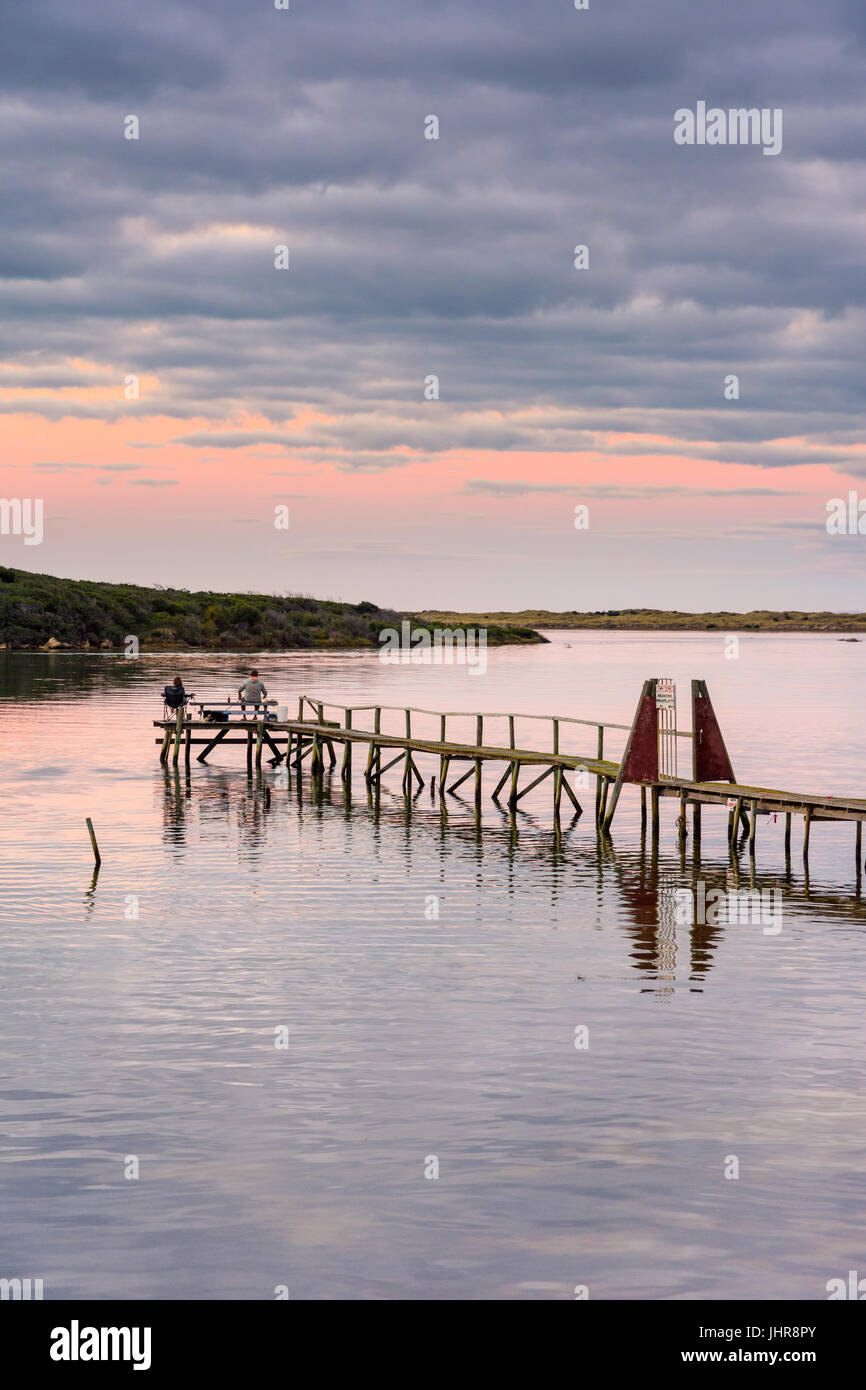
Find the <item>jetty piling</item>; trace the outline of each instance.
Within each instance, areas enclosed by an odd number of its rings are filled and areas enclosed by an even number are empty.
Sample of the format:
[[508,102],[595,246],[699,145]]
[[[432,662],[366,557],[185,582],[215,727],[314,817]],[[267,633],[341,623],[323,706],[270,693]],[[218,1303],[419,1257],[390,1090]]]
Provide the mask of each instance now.
[[86,823],[97,870],[100,866],[102,861],[91,817],[86,817]]

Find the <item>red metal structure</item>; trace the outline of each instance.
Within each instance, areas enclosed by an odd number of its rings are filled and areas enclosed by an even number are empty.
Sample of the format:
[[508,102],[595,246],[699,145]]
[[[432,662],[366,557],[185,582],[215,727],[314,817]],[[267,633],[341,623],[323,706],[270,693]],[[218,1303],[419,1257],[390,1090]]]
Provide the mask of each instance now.
[[[657,700],[657,678],[644,682],[618,773],[603,818],[603,830],[607,832],[612,821],[623,782],[657,786],[664,780],[659,771],[659,730]],[[693,767],[693,781],[698,782],[736,782],[727,749],[704,680],[691,680]]]
[[718,781],[735,783],[736,779],[721,731],[717,721],[705,682],[701,680],[691,680],[693,746],[693,780],[697,782]]

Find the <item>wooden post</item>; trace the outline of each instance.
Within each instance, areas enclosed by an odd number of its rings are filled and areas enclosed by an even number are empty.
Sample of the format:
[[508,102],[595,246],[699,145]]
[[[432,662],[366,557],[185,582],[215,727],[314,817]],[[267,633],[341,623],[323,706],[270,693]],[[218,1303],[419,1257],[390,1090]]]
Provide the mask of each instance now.
[[856,823],[855,842],[855,852],[858,876],[859,876],[862,865],[861,857],[862,849],[862,821],[858,820]]
[[697,801],[693,801],[693,837],[695,842],[699,842],[701,837],[701,803]]
[[[346,738],[344,745],[344,750],[341,771],[341,777],[344,782],[351,780],[352,760],[352,741]],[[345,728],[351,731],[353,713],[351,709],[344,710]]]
[[264,724],[263,719],[257,722],[255,762],[256,769],[260,769],[262,764],[263,734]]
[[786,859],[790,858],[791,844],[792,813],[788,812],[785,817],[785,829],[784,844]]
[[191,747],[191,722],[187,720],[185,732],[185,753],[184,757],[186,770],[190,769]]
[[446,789],[446,783],[451,759],[449,755],[443,755],[440,767],[439,790],[440,797],[444,803],[444,796]]
[[659,835],[659,804],[660,794],[658,786],[652,786],[651,791],[651,799],[652,837],[653,841],[658,841]]
[[509,724],[509,747],[513,749],[515,745],[514,718],[513,714],[508,716]]
[[604,825],[606,812],[610,779],[604,776],[602,783],[601,796],[601,803],[599,813],[599,826]]
[[407,739],[411,738],[411,710],[406,707],[405,714],[405,733]]
[[303,722],[304,716],[303,709],[304,701],[304,697],[300,696],[298,703],[298,720]]
[[807,804],[805,812],[804,829],[803,854],[804,863],[808,864],[808,857],[810,834],[810,830],[812,815],[812,806]]
[[97,867],[101,866],[101,855],[98,846],[91,818],[87,816],[86,823],[94,855],[95,861]]
[[554,816],[558,820],[560,816],[560,806],[562,790],[563,776],[563,770],[561,766],[557,766],[554,771]]
[[647,812],[646,785],[641,785],[641,834],[645,836],[647,825]]
[[518,760],[514,760],[511,765],[511,788],[508,803],[509,808],[512,809],[517,806],[517,798],[520,763]]
[[475,759],[475,766],[474,797],[476,804],[480,804],[482,792],[482,759]]
[[477,715],[476,720],[476,747],[481,747],[483,743],[483,715]]
[[755,852],[757,816],[757,799],[752,799],[750,803],[749,836],[749,844],[750,856],[754,858]]
[[[601,811],[602,777],[599,772],[596,782],[596,821],[600,824]],[[597,725],[597,757],[600,762],[603,758],[604,730],[604,725]]]
[[553,754],[559,754],[559,720],[555,717],[552,722],[553,724]]
[[375,742],[372,738],[369,743],[367,766],[366,765],[365,779],[369,785],[371,781],[376,747]]
[[374,712],[374,732],[378,735],[381,731],[381,707],[375,707]]
[[685,793],[681,790],[680,799],[680,815],[678,819],[678,837],[681,843],[684,842],[687,836],[686,813],[686,807],[687,805]]

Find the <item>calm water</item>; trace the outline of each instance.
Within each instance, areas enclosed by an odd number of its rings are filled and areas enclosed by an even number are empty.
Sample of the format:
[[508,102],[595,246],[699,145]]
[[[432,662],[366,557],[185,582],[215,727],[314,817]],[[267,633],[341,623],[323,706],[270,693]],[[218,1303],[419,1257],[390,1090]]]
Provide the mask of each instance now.
[[[150,720],[161,714],[160,688],[179,668],[197,694],[225,694],[244,668],[235,658],[0,653],[2,817],[0,924],[0,1276],[43,1277],[46,1297],[272,1298],[281,1284],[296,1298],[572,1298],[579,1283],[595,1298],[824,1298],[826,1280],[865,1267],[866,1104],[863,1085],[866,912],[857,895],[853,827],[814,826],[809,887],[804,886],[797,821],[791,875],[786,879],[781,829],[759,824],[756,886],[782,892],[783,930],[767,936],[759,925],[678,926],[669,891],[698,880],[726,886],[725,811],[705,809],[701,866],[676,844],[676,802],[663,802],[659,861],[641,847],[635,791],[623,793],[612,846],[599,852],[591,812],[552,836],[549,781],[522,802],[515,828],[485,795],[480,834],[470,804],[452,799],[446,825],[426,788],[407,809],[395,767],[377,805],[368,801],[358,752],[352,797],[326,776],[323,795],[279,783],[270,768],[249,781],[239,748],[185,774],[161,769]],[[739,778],[815,791],[863,793],[865,646],[816,637],[742,637],[739,660],[725,659],[721,635],[554,634],[549,648],[492,651],[483,677],[459,668],[384,668],[372,654],[261,656],[270,691],[294,704],[300,691],[343,702],[568,714],[629,723],[643,678],[676,676],[685,726],[689,677],[707,679]],[[93,816],[105,862],[95,884],[84,816]],[[591,754],[595,731],[565,744]],[[128,1155],[139,1159],[138,1181],[123,1176]],[[723,1176],[729,1155],[739,1158],[739,1180]],[[589,1048],[575,1049],[577,1027],[589,1027]],[[275,1029],[288,1028],[289,1049],[275,1048]]]

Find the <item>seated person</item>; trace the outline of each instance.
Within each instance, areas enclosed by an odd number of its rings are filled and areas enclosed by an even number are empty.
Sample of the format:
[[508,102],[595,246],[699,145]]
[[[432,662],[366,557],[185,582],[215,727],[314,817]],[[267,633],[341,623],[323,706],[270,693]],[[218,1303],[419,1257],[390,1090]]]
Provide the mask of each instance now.
[[187,697],[181,678],[178,674],[174,679],[172,685],[166,685],[164,688],[164,703],[169,710],[176,711],[185,704]]
[[241,703],[244,718],[247,704],[251,704],[255,707],[259,706],[267,695],[267,690],[256,669],[251,669],[249,678],[238,690],[238,697]]

